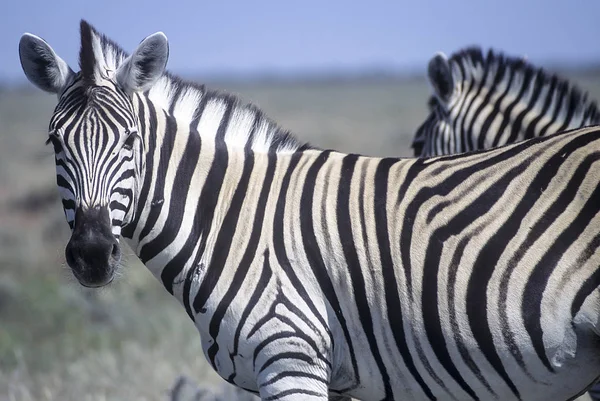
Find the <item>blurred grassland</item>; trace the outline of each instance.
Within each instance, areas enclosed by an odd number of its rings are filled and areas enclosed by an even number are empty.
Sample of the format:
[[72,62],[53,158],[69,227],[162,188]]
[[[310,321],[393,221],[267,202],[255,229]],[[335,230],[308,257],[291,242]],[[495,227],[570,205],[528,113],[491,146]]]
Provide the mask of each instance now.
[[[202,385],[228,394],[227,385],[208,367],[202,352],[198,333],[182,308],[129,252],[120,278],[107,288],[90,291],[79,286],[64,265],[63,251],[69,235],[55,186],[55,174],[52,148],[44,145],[49,119],[56,102],[56,97],[28,89],[0,90],[0,400],[164,400],[178,375],[186,375]],[[427,114],[426,104],[429,88],[423,79],[405,80],[366,80],[354,82],[266,83],[215,83],[208,86],[239,94],[243,99],[257,104],[272,118],[304,140],[320,147],[380,156],[411,156],[411,136]],[[600,78],[587,75],[574,77],[595,99],[600,99]]]

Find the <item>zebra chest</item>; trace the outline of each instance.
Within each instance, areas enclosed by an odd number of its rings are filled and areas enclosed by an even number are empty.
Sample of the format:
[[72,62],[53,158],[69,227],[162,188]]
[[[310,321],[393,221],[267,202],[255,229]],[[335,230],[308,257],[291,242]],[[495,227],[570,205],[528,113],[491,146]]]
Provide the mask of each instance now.
[[247,339],[247,330],[242,330],[244,325],[238,310],[227,310],[224,315],[219,314],[218,308],[208,306],[204,313],[198,314],[195,319],[196,326],[200,334],[204,355],[211,366],[220,376],[229,381],[246,388],[255,389],[252,358],[253,349],[257,346]]
[[[325,358],[327,345],[321,341],[323,336],[314,332],[313,328],[292,312],[293,306],[275,291],[271,291],[267,288],[255,303],[232,301],[223,313],[221,302],[209,300],[204,311],[195,317],[195,324],[200,334],[204,353],[207,360],[218,374],[226,380],[243,388],[258,391],[257,382],[266,381],[261,376],[270,377],[288,369],[290,365],[290,359],[281,357],[283,355],[294,355],[299,361],[292,361],[295,369],[310,371],[315,369],[315,361]],[[305,370],[303,365],[306,361],[310,361]]]

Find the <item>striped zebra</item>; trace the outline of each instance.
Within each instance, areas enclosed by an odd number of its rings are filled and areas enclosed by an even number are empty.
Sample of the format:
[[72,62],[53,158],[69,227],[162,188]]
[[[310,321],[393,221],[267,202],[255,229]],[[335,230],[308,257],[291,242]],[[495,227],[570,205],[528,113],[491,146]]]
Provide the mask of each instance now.
[[429,61],[427,77],[434,93],[429,100],[430,115],[417,131],[412,144],[415,156],[430,156],[460,153],[473,150],[485,149],[532,138],[600,123],[600,111],[595,101],[589,99],[588,95],[564,79],[533,66],[523,59],[508,57],[490,49],[485,57],[480,48],[472,47],[457,52],[448,59],[440,52]]
[[[429,102],[431,114],[418,129],[413,142],[414,156],[432,156],[459,153],[477,149],[485,149],[516,142],[529,138],[548,135],[566,130],[600,123],[600,112],[595,102],[585,93],[566,80],[527,63],[524,59],[512,58],[489,50],[485,58],[480,48],[468,48],[454,54],[449,61],[441,52],[434,56],[429,63],[427,76],[434,93]],[[595,385],[591,392],[594,399],[600,401],[600,385]]]
[[179,79],[165,72],[168,53],[167,38],[160,32],[145,38],[130,56],[82,20],[79,72],[75,73],[39,36],[23,34],[19,48],[24,73],[35,86],[59,96],[49,127],[49,141],[55,149],[58,185],[72,233],[66,248],[66,261],[81,284],[93,288],[109,284],[118,268],[122,237],[185,310],[198,328],[207,361],[226,381],[260,395],[262,400],[394,400],[567,400],[582,392],[600,376],[599,306],[600,254],[600,128],[588,128],[480,153],[431,159],[376,158],[318,149],[300,142],[254,108],[231,97]]

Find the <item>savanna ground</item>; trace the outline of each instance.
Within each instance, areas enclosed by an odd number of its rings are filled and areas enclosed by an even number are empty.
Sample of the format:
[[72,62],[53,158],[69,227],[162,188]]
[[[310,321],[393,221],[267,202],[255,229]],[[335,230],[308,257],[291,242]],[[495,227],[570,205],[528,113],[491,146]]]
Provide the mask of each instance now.
[[[231,400],[239,396],[212,371],[205,361],[197,332],[182,308],[161,286],[128,250],[121,277],[107,288],[90,291],[79,286],[65,266],[63,253],[69,234],[55,186],[55,175],[52,148],[44,145],[47,125],[57,98],[29,89],[0,90],[0,401],[89,400],[165,400],[178,377],[185,376],[213,392],[201,399]],[[429,90],[423,79],[374,79],[357,81],[286,83],[216,83],[209,86],[237,93],[244,99],[257,104],[269,115],[300,138],[321,147],[381,156],[411,156],[410,141],[416,128],[426,116],[426,102]],[[600,78],[590,75],[578,75],[573,78],[596,99],[600,99]]]

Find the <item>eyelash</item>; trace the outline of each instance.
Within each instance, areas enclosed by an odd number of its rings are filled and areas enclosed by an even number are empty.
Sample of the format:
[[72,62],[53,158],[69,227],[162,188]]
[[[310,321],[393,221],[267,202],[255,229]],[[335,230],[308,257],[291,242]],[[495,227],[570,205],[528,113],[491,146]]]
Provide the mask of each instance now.
[[47,145],[52,144],[54,148],[55,153],[59,153],[62,149],[61,144],[59,140],[55,135],[56,134],[51,133],[47,139],[46,138],[45,145]]

